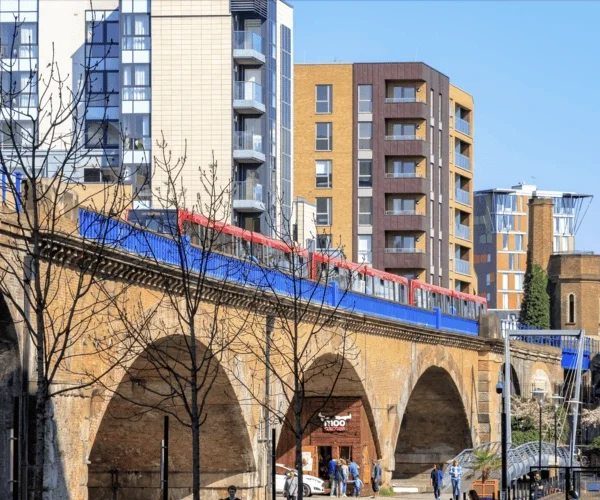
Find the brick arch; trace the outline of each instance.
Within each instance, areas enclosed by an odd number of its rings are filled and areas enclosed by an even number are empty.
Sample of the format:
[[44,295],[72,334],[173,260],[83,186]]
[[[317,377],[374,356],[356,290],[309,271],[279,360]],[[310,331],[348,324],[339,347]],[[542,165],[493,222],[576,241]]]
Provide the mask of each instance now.
[[[456,454],[477,442],[476,424],[477,416],[477,404],[475,387],[469,392],[469,388],[477,383],[476,367],[471,367],[471,377],[466,381],[460,364],[443,346],[431,346],[422,350],[412,364],[412,369],[406,378],[400,392],[395,420],[385,458],[388,469],[394,471],[395,476],[411,476],[429,468],[436,459],[443,461],[452,458],[447,454]],[[400,442],[406,435],[402,428],[405,416],[421,414],[420,428],[414,437],[419,438],[428,437],[432,443],[424,444],[433,453],[420,457],[397,457],[401,460],[417,460],[413,462],[405,461],[406,467],[397,467],[396,458],[399,450],[403,452],[407,451],[419,453],[415,442],[410,446],[405,446]],[[461,439],[441,453],[437,453],[441,445],[433,443],[433,437],[457,432],[461,433]],[[442,426],[441,432],[430,434],[423,430],[423,423],[431,416],[434,425]],[[431,412],[417,406],[417,402],[431,396],[429,403]],[[438,405],[447,402],[448,417],[443,419],[442,410]],[[452,420],[460,420],[460,430],[457,431],[457,422]]]
[[[89,497],[96,498],[111,491],[117,481],[122,497],[135,500],[159,494],[152,488],[159,488],[160,448],[165,411],[170,413],[170,442],[169,465],[171,481],[170,498],[183,499],[190,494],[192,465],[191,452],[191,430],[184,424],[190,424],[182,402],[169,397],[169,372],[188,365],[189,357],[186,344],[190,340],[182,335],[170,335],[157,341],[153,350],[148,349],[139,355],[127,369],[102,414],[89,456]],[[205,398],[206,404],[200,435],[201,461],[201,487],[207,490],[207,498],[221,496],[228,483],[251,488],[255,486],[256,464],[251,440],[243,412],[226,371],[217,362],[215,376],[209,390],[200,392],[199,399]],[[172,362],[169,370],[159,370],[151,360],[153,355],[168,356]],[[197,356],[204,356],[208,347],[198,341]],[[189,399],[191,393],[186,391]]]
[[537,380],[543,380],[545,384],[545,388],[549,395],[553,394],[554,386],[553,387],[554,380],[552,374],[548,368],[547,364],[543,362],[537,361],[531,366],[529,375],[529,379],[530,389],[533,390]]

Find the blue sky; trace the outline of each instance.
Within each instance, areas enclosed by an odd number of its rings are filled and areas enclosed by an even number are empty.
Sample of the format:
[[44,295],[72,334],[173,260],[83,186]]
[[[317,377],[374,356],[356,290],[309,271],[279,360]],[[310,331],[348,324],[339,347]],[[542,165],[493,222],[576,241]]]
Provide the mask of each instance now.
[[574,191],[595,195],[577,235],[577,249],[600,251],[600,232],[596,229],[600,216],[600,95],[600,44],[597,24],[600,17],[600,1],[457,1],[291,0],[295,10],[295,62],[319,62],[422,61],[449,76],[452,83],[471,93],[475,100],[475,147],[476,189],[512,186],[520,181],[537,184],[540,189]]

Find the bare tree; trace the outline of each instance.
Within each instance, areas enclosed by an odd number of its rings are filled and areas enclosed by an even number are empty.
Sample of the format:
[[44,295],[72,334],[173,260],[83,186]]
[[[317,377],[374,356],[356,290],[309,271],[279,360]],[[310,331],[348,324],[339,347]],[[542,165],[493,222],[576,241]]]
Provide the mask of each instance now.
[[[52,398],[64,392],[92,386],[104,373],[94,373],[92,379],[77,375],[84,355],[92,355],[97,351],[94,336],[104,337],[100,330],[105,328],[115,296],[107,297],[99,284],[104,280],[100,272],[107,248],[115,242],[108,240],[109,226],[91,242],[80,238],[81,222],[78,216],[79,208],[96,205],[117,218],[137,194],[123,185],[127,180],[119,169],[113,171],[111,184],[101,184],[86,191],[82,185],[84,168],[121,164],[114,148],[108,148],[105,138],[109,124],[108,101],[113,96],[94,93],[99,66],[107,55],[93,59],[88,51],[80,64],[68,69],[60,68],[54,55],[43,69],[37,66],[36,44],[24,23],[16,21],[10,39],[0,40],[2,51],[0,93],[0,169],[4,215],[12,229],[12,241],[0,253],[0,289],[25,333],[24,345],[32,344],[33,378],[36,386],[33,479],[30,486],[36,500],[43,497],[48,425]],[[24,357],[20,438],[21,460],[27,460],[26,434],[28,417],[29,359],[26,347]],[[96,128],[86,130],[86,117],[91,107],[104,110],[103,115],[95,120]],[[26,466],[20,478],[20,488],[28,488]],[[55,385],[56,380],[68,380],[69,384]]]

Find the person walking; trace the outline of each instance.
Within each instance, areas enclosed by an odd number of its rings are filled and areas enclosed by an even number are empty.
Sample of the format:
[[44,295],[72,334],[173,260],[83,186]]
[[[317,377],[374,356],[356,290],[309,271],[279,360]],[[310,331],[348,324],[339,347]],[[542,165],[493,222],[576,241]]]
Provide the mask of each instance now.
[[379,497],[380,484],[382,479],[382,471],[380,466],[377,460],[373,460],[373,465],[371,473],[371,481],[374,494],[371,498]]
[[290,471],[288,479],[289,481],[287,487],[287,496],[288,500],[296,500],[298,489],[298,479],[296,475],[295,471]]
[[439,500],[441,495],[441,490],[443,478],[443,474],[442,470],[438,466],[438,464],[434,464],[430,475],[431,479],[431,484],[433,488],[434,492],[434,496],[435,500]]
[[342,496],[345,497],[347,496],[347,488],[349,476],[349,468],[346,460],[341,460],[342,466],[342,473],[343,477],[342,488]]
[[359,467],[355,461],[351,461],[351,462],[349,465],[349,472],[352,476],[353,479],[359,476]]
[[361,490],[364,483],[363,482],[357,474],[355,477],[354,475],[354,496],[356,497],[360,497],[361,495]]
[[335,459],[331,458],[328,463],[328,472],[330,483],[330,496],[332,497],[336,495],[336,473],[337,463]]
[[344,480],[343,473],[342,464],[343,460],[341,459],[340,458],[339,462],[336,467],[335,474],[336,491],[336,495],[338,498],[342,496],[343,478]]
[[236,495],[237,489],[235,485],[230,485],[228,488],[228,497],[224,500],[240,500]]
[[458,463],[458,461],[454,460],[452,465],[449,469],[449,475],[451,480],[453,496],[453,500],[460,500],[461,490],[461,477],[463,473],[462,468]]

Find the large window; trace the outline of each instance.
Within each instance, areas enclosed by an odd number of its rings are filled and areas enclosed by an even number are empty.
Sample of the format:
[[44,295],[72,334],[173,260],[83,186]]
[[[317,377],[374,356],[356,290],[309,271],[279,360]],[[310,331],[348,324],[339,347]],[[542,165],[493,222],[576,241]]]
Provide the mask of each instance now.
[[330,226],[332,222],[332,198],[328,197],[317,197],[316,200],[316,225],[321,226]]
[[141,14],[126,14],[122,16],[122,32],[123,36],[122,41],[123,45],[123,49],[130,50],[150,50],[150,16],[146,13]]
[[86,121],[86,147],[93,149],[101,149],[106,147],[117,148],[120,142],[120,138],[119,123],[116,121],[112,122],[102,121]]
[[514,276],[514,289],[518,291],[519,291],[523,290],[524,278],[524,274],[520,273],[516,273]]
[[358,262],[368,264],[372,263],[372,235],[358,235]]
[[316,160],[316,188],[332,188],[332,160]]
[[509,248],[509,235],[507,234],[503,234],[502,237],[502,249],[504,250],[508,250]]
[[131,114],[123,116],[122,121],[123,125],[124,145],[124,150],[144,150],[149,151],[151,148],[151,142],[150,138],[151,134],[150,125],[150,117],[147,115],[138,115]]
[[332,151],[332,123],[328,122],[322,122],[320,123],[316,123],[316,145],[315,147],[317,151]]
[[416,88],[413,86],[408,86],[394,85],[392,88],[392,98],[394,102],[414,102],[416,99]]
[[359,188],[368,188],[372,187],[372,160],[359,160],[358,164],[359,176]]
[[372,113],[372,85],[358,85],[358,113]]
[[386,169],[386,177],[392,178],[411,177],[415,177],[416,173],[416,162],[414,161],[393,160],[387,162]]
[[515,236],[515,250],[519,251],[523,251],[524,250],[523,243],[523,239],[524,241],[523,235],[518,234],[516,235]]
[[372,197],[358,197],[358,225],[372,225]]
[[372,150],[373,125],[372,122],[358,122],[358,150]]
[[123,64],[123,87],[124,100],[133,100],[137,101],[150,99],[150,64]]
[[415,138],[416,134],[416,124],[406,124],[396,123],[392,125],[392,135],[395,137],[409,139]]
[[386,248],[388,248],[403,251],[415,251],[416,239],[414,236],[406,235],[392,235],[387,238]]
[[316,113],[321,114],[328,114],[332,113],[332,85],[316,85]]
[[498,232],[507,232],[514,231],[515,227],[515,215],[507,215],[497,214],[495,217],[495,226],[496,224],[495,230]]
[[416,200],[412,198],[393,197],[391,196],[386,199],[386,213],[389,215],[394,215],[411,214],[415,213],[416,209]]
[[516,268],[516,263],[515,254],[511,254],[513,253],[509,254],[508,253],[509,266],[509,270],[515,270]]

